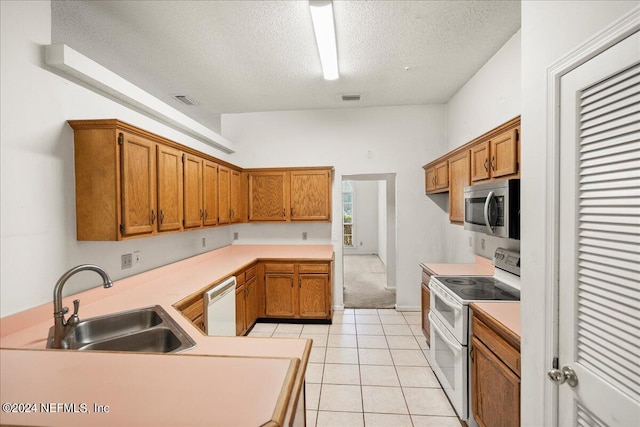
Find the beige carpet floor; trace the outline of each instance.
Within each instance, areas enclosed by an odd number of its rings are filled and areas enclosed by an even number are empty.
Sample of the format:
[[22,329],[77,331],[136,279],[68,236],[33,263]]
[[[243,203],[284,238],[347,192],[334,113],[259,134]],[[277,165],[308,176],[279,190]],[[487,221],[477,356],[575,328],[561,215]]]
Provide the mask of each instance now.
[[344,292],[344,304],[345,308],[394,308],[396,299],[394,290],[386,290],[386,267],[377,255],[347,255],[343,256],[344,280],[345,287]]

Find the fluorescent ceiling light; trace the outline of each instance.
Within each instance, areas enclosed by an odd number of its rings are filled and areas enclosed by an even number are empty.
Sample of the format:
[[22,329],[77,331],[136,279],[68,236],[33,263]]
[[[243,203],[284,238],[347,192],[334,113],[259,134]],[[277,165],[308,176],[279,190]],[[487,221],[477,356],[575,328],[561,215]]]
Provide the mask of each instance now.
[[336,41],[332,3],[330,0],[309,0],[310,9],[312,18],[316,41],[325,79],[328,80],[334,80],[339,78]]

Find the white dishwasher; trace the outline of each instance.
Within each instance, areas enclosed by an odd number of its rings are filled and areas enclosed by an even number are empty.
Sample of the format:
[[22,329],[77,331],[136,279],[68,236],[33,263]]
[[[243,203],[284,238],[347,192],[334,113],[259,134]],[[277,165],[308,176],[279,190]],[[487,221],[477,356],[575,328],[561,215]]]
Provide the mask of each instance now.
[[236,280],[234,275],[232,277],[215,286],[204,294],[204,324],[206,334],[212,336],[236,336],[235,296]]

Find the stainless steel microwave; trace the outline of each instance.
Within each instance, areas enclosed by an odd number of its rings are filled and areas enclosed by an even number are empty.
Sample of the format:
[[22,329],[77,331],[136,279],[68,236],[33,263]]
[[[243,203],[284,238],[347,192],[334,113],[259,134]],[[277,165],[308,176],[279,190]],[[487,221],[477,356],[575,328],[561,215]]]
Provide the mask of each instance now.
[[464,187],[464,229],[483,233],[495,236],[520,240],[520,179],[512,179]]

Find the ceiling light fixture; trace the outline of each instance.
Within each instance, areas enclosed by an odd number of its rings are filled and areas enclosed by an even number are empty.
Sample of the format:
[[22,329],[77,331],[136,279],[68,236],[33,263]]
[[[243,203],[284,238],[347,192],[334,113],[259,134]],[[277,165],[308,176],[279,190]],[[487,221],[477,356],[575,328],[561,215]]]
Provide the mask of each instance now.
[[334,80],[339,78],[337,50],[332,3],[330,0],[309,0],[309,4],[312,18],[316,41],[325,80]]

